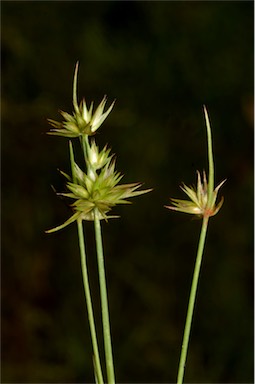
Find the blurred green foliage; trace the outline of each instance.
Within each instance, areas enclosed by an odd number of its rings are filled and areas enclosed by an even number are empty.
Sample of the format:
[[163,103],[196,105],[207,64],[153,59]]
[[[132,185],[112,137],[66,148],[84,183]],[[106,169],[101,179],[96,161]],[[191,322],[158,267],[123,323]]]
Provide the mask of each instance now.
[[[195,182],[196,171],[207,167],[206,150],[206,134],[202,105],[207,104],[213,131],[217,183],[227,177],[227,182],[222,191],[226,200],[219,214],[211,220],[200,281],[188,357],[185,381],[191,383],[253,383],[253,46],[253,1],[196,2],[186,1],[165,2],[119,1],[92,2],[50,1],[3,1],[1,6],[2,72],[2,376],[3,383],[64,383],[93,381],[90,338],[83,292],[76,229],[75,225],[53,235],[45,235],[44,230],[63,222],[70,214],[69,209],[52,192],[51,185],[62,192],[64,182],[56,168],[69,171],[68,140],[47,136],[47,118],[59,119],[58,110],[72,111],[72,81],[75,62],[80,61],[79,94],[98,103],[106,93],[110,101],[117,99],[113,111],[97,134],[97,141],[102,146],[108,142],[117,156],[117,168],[125,174],[124,182],[143,181],[146,188],[153,187],[154,191],[135,200],[131,206],[115,208],[122,218],[103,225],[114,355],[118,382],[175,382],[197,243],[201,222],[184,215],[171,213],[163,207],[170,197],[184,197],[178,186],[182,181],[188,184]],[[92,289],[94,293],[96,317],[100,320],[93,228],[87,222],[86,229]]]

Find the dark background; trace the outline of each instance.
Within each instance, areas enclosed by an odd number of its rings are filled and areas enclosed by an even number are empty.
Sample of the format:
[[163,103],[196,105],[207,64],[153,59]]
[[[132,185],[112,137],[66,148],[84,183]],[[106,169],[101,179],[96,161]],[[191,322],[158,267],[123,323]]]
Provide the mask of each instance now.
[[[223,207],[218,215],[211,219],[202,268],[186,370],[185,381],[192,383],[253,383],[253,46],[253,1],[177,2],[95,2],[5,2],[1,2],[2,73],[2,307],[1,337],[2,383],[64,383],[93,382],[92,352],[82,282],[76,228],[75,224],[55,234],[45,235],[44,230],[60,224],[70,216],[70,211],[52,191],[51,184],[59,191],[63,190],[64,182],[57,169],[69,172],[68,143],[66,139],[45,135],[49,129],[47,118],[59,119],[58,109],[72,112],[72,85],[75,62],[80,60],[79,81],[79,95],[98,104],[106,93],[110,102],[116,98],[114,109],[98,132],[96,139],[101,148],[107,142],[117,155],[117,169],[125,174],[124,182],[143,181],[145,187],[155,188],[150,194],[133,199],[133,205],[116,207],[113,213],[120,214],[121,218],[102,224],[105,250],[114,356],[117,382],[174,382],[176,378],[187,305],[201,222],[187,215],[174,213],[164,208],[170,197],[185,198],[179,186],[182,181],[189,185],[195,182],[196,170],[207,169],[206,134],[202,105],[206,103],[212,124],[217,184],[226,177],[228,181],[219,194],[226,198]],[[96,319],[100,321],[93,228],[92,223],[85,223],[92,289],[95,297]]]

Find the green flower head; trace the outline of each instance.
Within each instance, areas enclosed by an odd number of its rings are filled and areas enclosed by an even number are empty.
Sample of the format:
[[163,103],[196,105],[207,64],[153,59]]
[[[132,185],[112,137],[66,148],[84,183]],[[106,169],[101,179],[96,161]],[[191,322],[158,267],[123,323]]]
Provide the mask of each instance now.
[[110,149],[105,146],[101,152],[100,152],[98,147],[95,142],[94,140],[89,147],[88,145],[88,155],[87,153],[88,159],[88,168],[90,168],[95,172],[103,167],[107,164],[111,162],[113,155],[109,156],[110,152]]
[[107,100],[106,95],[102,100],[94,112],[93,111],[93,101],[88,109],[85,99],[84,98],[78,106],[77,97],[77,84],[78,66],[77,62],[75,70],[73,88],[73,102],[74,110],[73,115],[63,111],[59,111],[64,119],[62,122],[60,122],[48,118],[49,123],[54,127],[47,134],[61,136],[71,138],[77,137],[85,135],[94,135],[96,131],[101,125],[107,117],[111,111],[114,105],[114,101],[111,105],[104,113],[104,111]]
[[[108,216],[108,212],[117,204],[126,204],[130,202],[126,199],[149,192],[151,189],[137,191],[141,187],[142,183],[120,184],[119,183],[123,176],[115,170],[115,162],[109,154],[109,150],[100,152],[94,142],[91,147],[93,164],[88,167],[87,173],[83,172],[81,168],[75,163],[73,169],[73,178],[62,172],[64,176],[68,179],[67,186],[69,192],[59,194],[75,201],[71,205],[74,213],[66,222],[59,226],[48,231],[48,233],[59,230],[77,220],[85,220],[90,221],[94,220],[96,210],[100,220],[119,217],[117,216]],[[94,163],[95,168],[92,167]]]
[[170,206],[166,206],[166,208],[180,212],[192,214],[197,215],[201,217],[207,216],[208,217],[216,215],[220,209],[224,200],[223,196],[220,201],[217,205],[216,203],[217,195],[220,188],[224,183],[226,181],[224,180],[214,189],[213,193],[213,197],[210,203],[208,197],[208,185],[205,172],[203,172],[203,183],[201,180],[201,175],[197,170],[197,187],[189,187],[184,184],[180,188],[189,196],[190,200],[171,199],[172,205]]

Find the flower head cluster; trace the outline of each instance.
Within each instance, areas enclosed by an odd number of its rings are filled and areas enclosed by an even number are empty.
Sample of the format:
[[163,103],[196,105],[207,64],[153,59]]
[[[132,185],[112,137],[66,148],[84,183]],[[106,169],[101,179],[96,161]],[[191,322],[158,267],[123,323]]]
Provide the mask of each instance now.
[[166,208],[180,212],[192,214],[197,215],[202,217],[206,216],[207,217],[213,216],[217,214],[223,203],[224,199],[223,196],[218,204],[216,204],[217,195],[220,188],[224,183],[226,181],[224,180],[214,189],[211,201],[209,201],[208,196],[208,185],[205,172],[203,172],[203,183],[201,180],[201,175],[197,170],[197,187],[189,187],[184,184],[181,188],[188,196],[191,200],[171,199],[172,205],[170,206],[166,206]]
[[66,222],[59,226],[48,231],[48,233],[59,230],[77,220],[85,220],[89,221],[94,220],[96,209],[99,220],[119,217],[117,216],[108,216],[108,212],[117,204],[126,204],[130,202],[126,199],[149,192],[152,189],[142,190],[136,190],[142,185],[141,183],[119,184],[123,176],[115,170],[115,161],[112,155],[109,155],[110,150],[105,148],[100,152],[94,141],[89,150],[88,165],[86,174],[75,162],[73,169],[73,178],[61,172],[68,180],[67,185],[68,193],[60,193],[60,195],[70,198],[75,201],[71,205],[74,213]]
[[54,135],[62,136],[64,137],[73,138],[85,135],[93,135],[96,131],[101,125],[107,117],[111,111],[114,105],[114,101],[110,106],[104,113],[104,111],[107,100],[106,95],[102,100],[94,112],[93,111],[93,101],[88,109],[85,99],[84,98],[78,106],[77,97],[77,85],[78,63],[77,63],[75,71],[73,89],[73,102],[74,110],[73,115],[63,111],[59,111],[64,119],[62,122],[60,122],[48,118],[49,123],[54,127],[47,134]]
[[67,186],[68,192],[58,194],[73,199],[71,206],[74,214],[63,224],[46,232],[53,232],[61,229],[73,222],[77,220],[95,220],[95,215],[101,220],[115,217],[117,216],[108,216],[108,213],[115,205],[128,203],[127,199],[136,196],[149,192],[152,189],[142,190],[138,190],[142,183],[120,184],[119,183],[123,176],[115,170],[115,161],[110,153],[110,149],[106,146],[100,151],[94,140],[90,138],[104,121],[111,111],[113,107],[114,101],[105,113],[104,111],[106,100],[105,96],[93,114],[93,102],[88,109],[84,99],[78,107],[77,98],[77,84],[78,62],[75,69],[73,88],[73,100],[74,110],[73,115],[61,111],[64,121],[60,123],[49,119],[50,124],[55,128],[48,133],[71,138],[80,137],[81,144],[86,166],[85,172],[77,165],[74,159],[73,147],[70,141],[70,156],[72,176],[62,173],[68,179]]

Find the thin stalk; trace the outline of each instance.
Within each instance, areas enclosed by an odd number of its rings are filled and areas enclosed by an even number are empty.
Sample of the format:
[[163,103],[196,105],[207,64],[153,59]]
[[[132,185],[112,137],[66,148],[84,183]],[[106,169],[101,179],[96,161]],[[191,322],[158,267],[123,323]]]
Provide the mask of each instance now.
[[[91,297],[86,259],[85,245],[83,229],[82,220],[77,220],[78,235],[80,251],[81,261],[82,274],[83,278],[84,291],[86,300],[88,315],[93,350],[94,356],[94,367],[96,378],[98,384],[104,384],[99,354],[98,345],[96,334],[95,324]],[[69,144],[70,158],[73,181],[76,182],[76,179],[74,169],[74,154],[72,144],[70,140]]]
[[208,225],[208,217],[205,216],[203,219],[200,236],[197,253],[192,283],[189,301],[186,320],[185,326],[182,346],[180,359],[178,373],[177,384],[182,384],[183,382],[184,372],[186,361],[190,333],[195,301],[197,289],[200,270],[205,241]]
[[100,288],[101,302],[102,314],[103,332],[105,352],[106,366],[108,384],[114,384],[115,382],[114,368],[113,361],[111,339],[110,326],[108,306],[107,292],[105,272],[103,250],[102,239],[100,219],[99,219],[97,210],[95,208],[94,215],[94,221],[96,244],[98,262],[99,278]]
[[81,220],[77,220],[78,233],[80,250],[83,281],[85,295],[87,306],[88,316],[90,328],[94,357],[94,362],[96,377],[98,384],[103,384],[104,382],[102,372],[99,355],[97,339],[96,334],[95,323],[93,313],[92,303],[89,284],[85,250],[84,239],[83,228]]
[[82,150],[84,155],[85,163],[86,166],[89,167],[88,161],[88,157],[89,145],[88,137],[87,135],[83,135],[80,139]]

